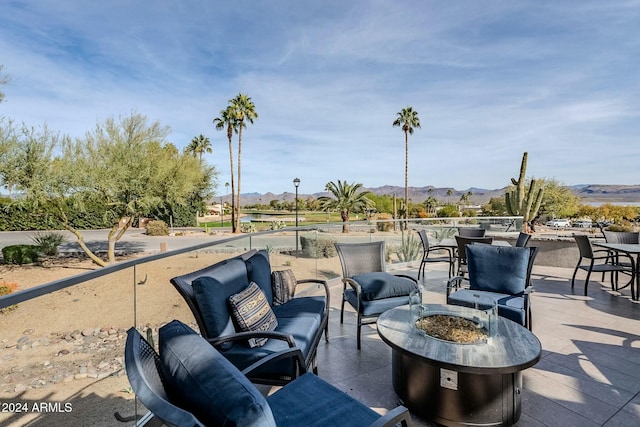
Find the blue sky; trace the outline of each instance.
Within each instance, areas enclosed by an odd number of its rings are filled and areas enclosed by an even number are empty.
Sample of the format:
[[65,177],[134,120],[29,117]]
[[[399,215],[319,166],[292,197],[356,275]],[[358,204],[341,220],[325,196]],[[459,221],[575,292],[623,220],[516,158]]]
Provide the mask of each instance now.
[[253,100],[260,118],[243,133],[242,192],[293,192],[292,178],[301,178],[301,194],[321,192],[327,182],[340,179],[370,187],[404,184],[404,137],[401,129],[392,127],[397,112],[409,105],[419,112],[422,125],[409,139],[409,186],[502,188],[518,173],[522,152],[529,151],[528,176],[555,178],[566,184],[640,184],[640,0],[576,1],[298,1],[79,1],[4,1],[0,18],[0,61],[12,81],[0,89],[6,93],[0,114],[35,127],[46,123],[52,129],[79,138],[107,118],[137,112],[172,128],[169,140],[181,148],[200,133],[212,139],[214,152],[205,158],[221,172],[218,194],[225,194],[229,173],[228,148],[225,133],[216,131],[211,122],[238,92],[247,93]]

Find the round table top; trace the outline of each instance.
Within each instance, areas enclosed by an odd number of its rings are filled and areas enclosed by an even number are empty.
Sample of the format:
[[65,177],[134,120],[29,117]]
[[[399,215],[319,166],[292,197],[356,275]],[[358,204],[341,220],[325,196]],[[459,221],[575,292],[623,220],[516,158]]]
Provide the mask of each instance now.
[[[526,328],[512,321],[501,317],[497,317],[497,333],[484,342],[471,344],[463,344],[441,340],[422,333],[410,322],[411,315],[409,305],[405,305],[387,311],[380,315],[377,321],[378,332],[383,341],[403,354],[425,360],[436,366],[461,372],[481,374],[511,373],[523,370],[536,364],[541,357],[541,344],[537,337]],[[472,316],[476,310],[459,306],[435,304],[424,304],[426,315],[430,311],[445,314]]]

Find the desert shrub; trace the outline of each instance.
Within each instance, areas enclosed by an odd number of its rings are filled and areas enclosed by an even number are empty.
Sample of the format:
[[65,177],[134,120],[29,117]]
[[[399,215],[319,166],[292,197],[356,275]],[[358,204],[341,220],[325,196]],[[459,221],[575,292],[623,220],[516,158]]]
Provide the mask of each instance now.
[[278,220],[274,220],[272,221],[271,221],[269,226],[269,230],[280,230],[286,227],[286,226],[285,222]]
[[[1,283],[0,284],[0,296],[8,295],[9,294],[17,290],[18,286],[17,283],[13,283],[3,282]],[[17,308],[17,305],[12,305],[7,307],[0,309],[0,313],[4,314],[8,312]]]
[[313,258],[330,258],[338,255],[335,248],[336,238],[332,236],[322,236],[313,234],[311,235],[301,235],[300,240],[302,251],[304,255]]
[[256,226],[252,223],[248,222],[250,223],[241,223],[240,226],[240,231],[243,233],[252,233],[256,232]]
[[441,208],[437,213],[437,217],[442,218],[460,217],[460,214],[457,207],[453,205],[446,205]]
[[16,264],[20,265],[25,264],[36,262],[38,259],[38,247],[33,245],[12,245],[2,248],[2,252],[4,259],[5,263],[10,264]]
[[606,227],[607,232],[608,231],[617,232],[631,232],[633,231],[633,227],[629,225],[613,224]]
[[443,228],[439,229],[436,229],[434,233],[434,238],[439,242],[443,240],[444,239],[452,238],[454,237],[456,233],[456,229],[452,228]]
[[[379,222],[376,223],[377,229],[379,231],[384,232],[389,231],[393,229],[393,221],[391,221],[393,218],[391,214],[383,214],[379,214],[377,218]],[[381,221],[382,220],[390,220],[388,221]]]
[[34,236],[31,239],[40,252],[46,256],[53,256],[57,255],[58,247],[67,240],[65,236],[60,233],[56,232],[48,232],[46,233],[38,233]]
[[164,221],[158,220],[148,222],[145,228],[147,235],[152,236],[165,236],[169,235],[169,230],[168,226]]
[[421,242],[417,240],[414,236],[414,234],[411,234],[406,237],[403,234],[401,245],[394,250],[400,262],[406,262],[418,259],[422,254],[422,246]]

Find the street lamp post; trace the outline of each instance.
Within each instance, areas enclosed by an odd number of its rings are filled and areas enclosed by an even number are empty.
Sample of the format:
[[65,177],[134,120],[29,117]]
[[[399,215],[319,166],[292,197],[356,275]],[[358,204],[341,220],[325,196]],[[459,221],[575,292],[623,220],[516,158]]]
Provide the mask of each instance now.
[[224,225],[224,217],[223,219],[224,212],[224,208],[223,199],[224,198],[220,197],[220,210],[221,228],[221,232]]
[[298,232],[299,234],[298,227],[299,222],[298,217],[298,188],[300,184],[300,179],[296,177],[293,181],[293,183],[295,187],[295,204],[296,214],[295,218],[296,218],[295,222],[296,230],[296,257],[298,257],[299,239]]

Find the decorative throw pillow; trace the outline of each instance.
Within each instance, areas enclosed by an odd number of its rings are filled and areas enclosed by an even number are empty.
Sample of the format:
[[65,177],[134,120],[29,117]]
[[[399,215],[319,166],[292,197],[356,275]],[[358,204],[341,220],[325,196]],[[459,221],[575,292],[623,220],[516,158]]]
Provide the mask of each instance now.
[[[229,302],[234,320],[241,331],[271,331],[275,330],[278,324],[277,319],[270,306],[263,291],[258,286],[255,282],[251,282],[247,288],[240,292],[229,297]],[[253,338],[248,341],[251,348],[262,346],[267,342],[268,338]]]
[[287,270],[277,271],[272,271],[273,306],[284,304],[293,298],[295,292],[296,280],[292,270],[288,269]]

